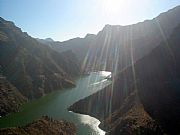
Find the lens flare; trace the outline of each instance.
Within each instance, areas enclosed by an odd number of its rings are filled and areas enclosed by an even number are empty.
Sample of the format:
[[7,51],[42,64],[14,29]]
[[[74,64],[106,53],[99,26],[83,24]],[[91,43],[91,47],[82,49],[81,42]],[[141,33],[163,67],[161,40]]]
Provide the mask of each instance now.
[[103,5],[105,10],[108,12],[113,13],[117,13],[120,9],[124,7],[125,3],[126,4],[128,3],[123,0],[102,0]]

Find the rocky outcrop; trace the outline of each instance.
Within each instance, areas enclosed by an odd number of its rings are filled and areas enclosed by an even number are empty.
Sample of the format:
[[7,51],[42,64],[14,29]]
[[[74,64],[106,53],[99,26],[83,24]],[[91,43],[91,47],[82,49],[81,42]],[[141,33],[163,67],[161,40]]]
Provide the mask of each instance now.
[[[162,130],[156,121],[151,118],[147,112],[146,112],[141,104],[137,104],[135,105],[125,113],[121,113],[125,110],[124,109],[125,106],[118,110],[112,113],[112,116],[108,117],[104,122],[103,120],[103,125],[108,125],[108,127],[106,127],[106,130],[108,130],[107,134],[110,135],[149,135],[162,135],[164,134]],[[124,104],[127,105],[129,104]]]
[[5,77],[1,76],[0,77],[0,116],[4,116],[8,114],[9,113],[13,112],[17,112],[19,108],[19,106],[26,102],[28,100],[24,97],[23,97],[21,93],[11,84],[7,81]]
[[180,32],[180,25],[175,28],[169,39],[167,39],[154,49],[147,55],[132,65],[126,68],[115,75],[112,80],[112,84],[104,89],[88,97],[77,102],[70,107],[69,110],[74,111],[78,113],[88,114],[97,118],[101,120],[101,127],[110,133],[114,135],[119,134],[124,134],[128,135],[135,134],[163,134],[178,135],[180,126],[180,98],[180,94],[179,90],[180,86],[180,52],[179,54],[180,46],[179,47],[180,40],[179,36]]
[[62,89],[66,87],[74,87],[75,85],[74,81],[72,80],[76,77],[80,74],[80,69],[78,61],[76,57],[72,51],[68,51],[61,53],[59,53],[49,47],[44,45],[28,35],[27,33],[22,32],[20,28],[16,27],[12,22],[7,21],[0,17],[0,64],[3,75],[7,77],[7,80],[11,83],[26,97],[30,99],[36,98],[41,96],[45,94],[58,89]]
[[18,135],[75,135],[76,133],[76,128],[74,124],[64,121],[53,120],[47,116],[43,116],[42,118],[31,123],[26,125],[27,126],[18,127],[14,127],[10,128],[0,129],[0,134],[3,135],[11,135],[9,134]]

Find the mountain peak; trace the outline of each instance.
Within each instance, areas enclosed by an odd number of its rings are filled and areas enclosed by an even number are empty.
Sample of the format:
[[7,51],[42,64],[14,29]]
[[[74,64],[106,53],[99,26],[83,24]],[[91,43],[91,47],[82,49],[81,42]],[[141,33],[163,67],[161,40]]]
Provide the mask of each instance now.
[[104,32],[104,30],[107,31],[105,30],[115,29],[113,28],[118,29],[124,27],[120,25],[114,25],[106,24],[103,29]]
[[47,38],[43,40],[50,42],[51,42],[55,41],[51,38]]
[[89,34],[89,33],[84,37],[87,38],[91,38],[95,36],[95,34]]

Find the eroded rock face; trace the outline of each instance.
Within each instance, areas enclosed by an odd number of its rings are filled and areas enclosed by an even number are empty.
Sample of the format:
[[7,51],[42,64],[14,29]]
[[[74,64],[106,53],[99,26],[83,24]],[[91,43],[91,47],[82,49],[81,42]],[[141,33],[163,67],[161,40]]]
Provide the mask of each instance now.
[[74,124],[64,121],[52,120],[54,119],[47,117],[49,116],[44,116],[38,120],[32,122],[32,123],[25,125],[27,126],[18,127],[8,128],[0,129],[0,134],[3,135],[11,134],[16,135],[75,135],[76,133],[76,128]]
[[0,77],[0,116],[4,116],[11,112],[17,112],[19,108],[19,106],[26,102],[27,100],[14,86],[7,81],[5,77],[1,76]]

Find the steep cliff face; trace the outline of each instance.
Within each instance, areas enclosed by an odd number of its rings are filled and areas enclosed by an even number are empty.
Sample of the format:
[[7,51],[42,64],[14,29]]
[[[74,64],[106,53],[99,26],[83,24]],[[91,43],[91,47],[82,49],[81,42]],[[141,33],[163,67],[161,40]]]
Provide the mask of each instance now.
[[180,108],[177,106],[180,106],[180,70],[180,54],[179,52],[180,48],[179,43],[180,45],[180,24],[175,30],[174,32],[168,40],[166,40],[166,44],[163,43],[155,49],[147,56],[135,64],[136,77],[137,81],[137,87],[139,94],[139,96],[143,104],[145,109],[151,116],[159,122],[167,133],[172,134],[177,134],[179,133],[180,123]]
[[102,121],[101,127],[113,135],[120,134],[161,134],[165,133],[173,135],[179,134],[180,122],[180,108],[179,110],[180,102],[180,90],[179,92],[180,84],[180,52],[179,54],[180,46],[179,47],[180,39],[180,24],[174,31],[171,36],[154,49],[147,55],[141,59],[131,66],[128,67],[114,76],[112,84],[104,89],[86,98],[79,101],[72,105],[69,109],[79,113],[83,113],[91,115],[96,117]]
[[60,121],[54,120],[46,116],[43,116],[42,118],[31,123],[25,126],[19,127],[10,128],[0,129],[0,134],[3,135],[11,135],[9,134],[18,135],[75,135],[76,133],[76,128],[74,124],[64,121]]
[[77,56],[80,61],[82,69],[86,71],[89,70],[109,70],[113,72],[119,71],[124,68],[132,64],[131,57],[132,52],[133,54],[134,62],[148,54],[151,51],[167,38],[169,37],[173,30],[180,22],[180,6],[179,6],[166,12],[161,14],[155,18],[151,20],[147,20],[136,24],[126,26],[114,25],[107,25],[96,35],[88,35],[84,38],[77,38],[63,42],[51,42],[51,47],[55,49],[60,51],[67,50],[72,50]]
[[23,33],[20,28],[16,27],[12,22],[5,21],[4,19],[0,18],[0,63],[3,75],[7,77],[7,80],[11,82],[23,95],[29,98],[35,98],[41,96],[46,93],[50,92],[56,89],[61,89],[65,87],[71,87],[75,86],[73,78],[80,74],[80,68],[77,61],[76,56],[70,51],[61,53],[61,54],[53,50],[47,46],[45,46],[29,36],[27,33]]
[[1,76],[0,77],[0,116],[4,116],[8,114],[9,113],[13,112],[17,112],[19,108],[19,106],[26,102],[28,100],[24,97],[23,97],[21,93],[11,84],[7,81],[5,77]]
[[124,68],[130,65],[131,65],[131,54],[133,54],[133,58],[134,62],[146,55],[153,49],[157,47],[164,39],[169,37],[173,30],[180,22],[180,15],[179,17],[180,10],[180,6],[161,14],[152,20],[146,20],[146,21],[131,25],[125,26],[120,26],[106,25],[103,29],[103,30],[98,33],[91,49],[92,50],[88,60],[87,63],[93,63],[93,67],[90,68],[109,70],[113,72],[119,71]]

